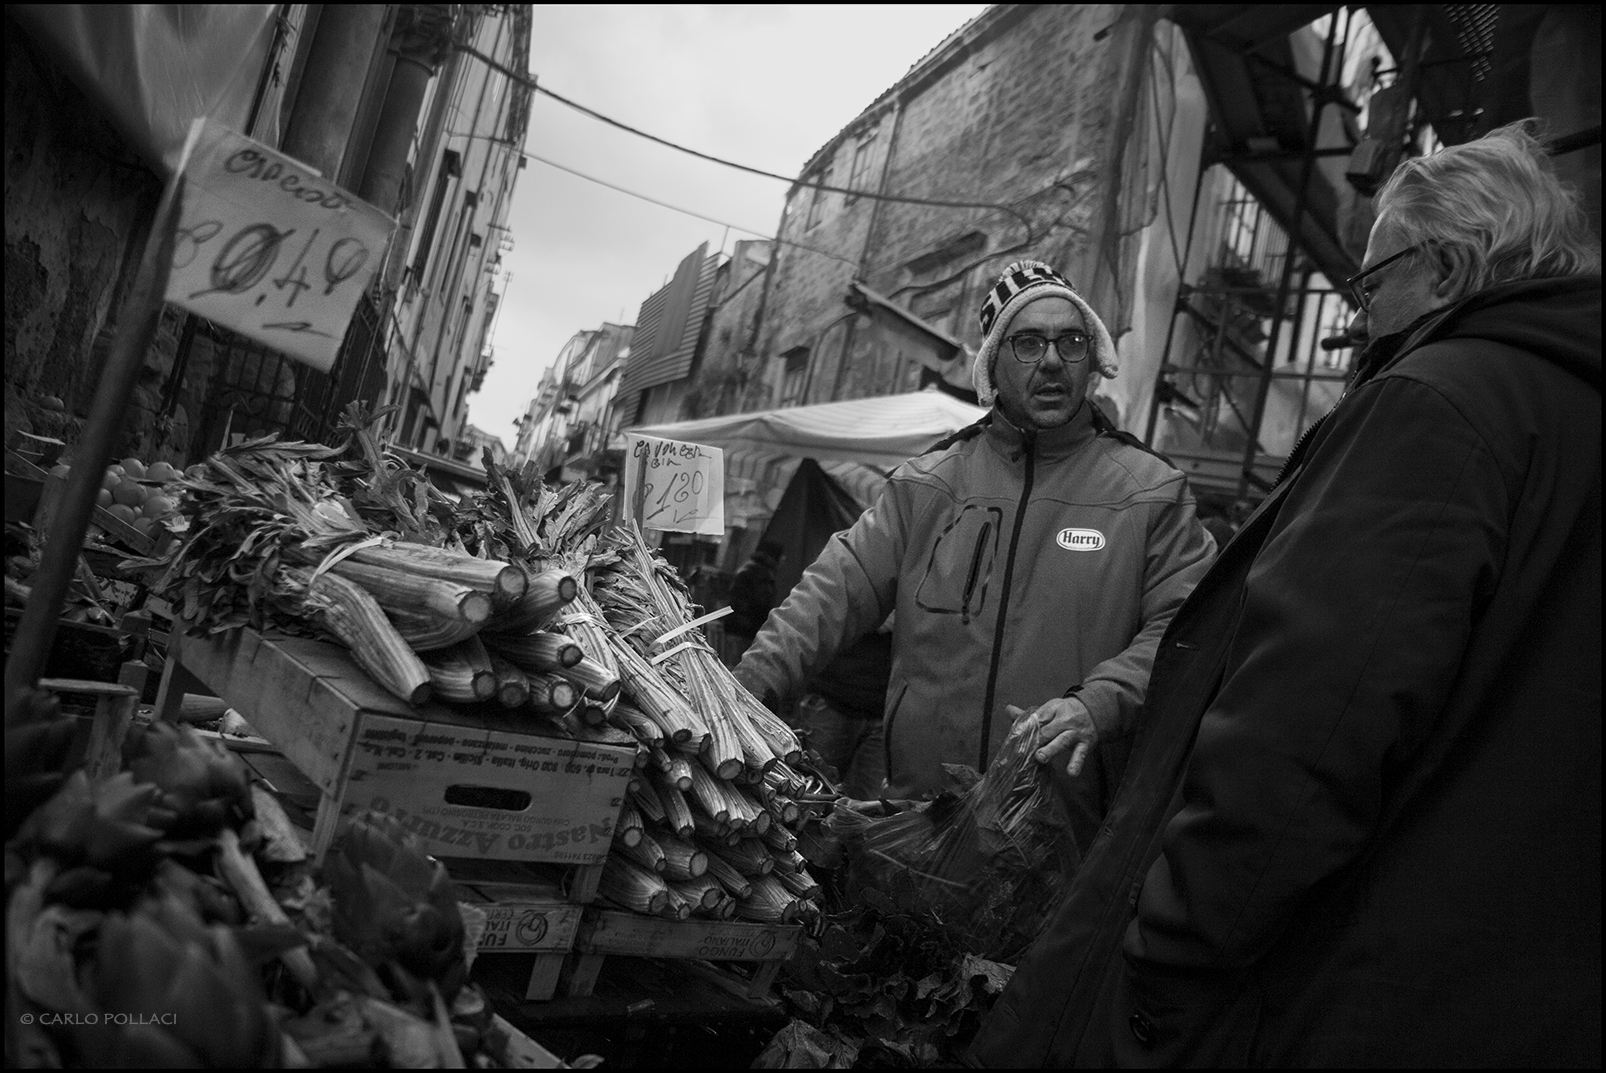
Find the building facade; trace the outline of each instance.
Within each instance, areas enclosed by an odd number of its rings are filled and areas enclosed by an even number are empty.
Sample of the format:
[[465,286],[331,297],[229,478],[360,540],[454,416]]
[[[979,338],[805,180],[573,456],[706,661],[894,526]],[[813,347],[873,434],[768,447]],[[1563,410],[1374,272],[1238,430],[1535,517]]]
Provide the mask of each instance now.
[[538,392],[516,424],[518,437],[513,455],[519,463],[534,462],[542,472],[555,480],[607,478],[618,469],[606,457],[611,437],[617,432],[620,416],[615,403],[625,366],[630,358],[636,326],[605,323],[597,329],[579,332],[569,340],[543,375]]
[[[981,342],[974,316],[983,292],[1009,262],[1026,258],[1049,262],[1069,274],[1119,334],[1130,314],[1135,255],[1151,189],[1148,99],[1157,8],[1114,5],[995,5],[950,36],[809,159],[786,201],[758,341],[738,409],[796,405],[936,388],[968,395],[968,356]],[[953,204],[915,204],[882,196]]]
[[[518,157],[500,143],[522,143],[529,94],[457,48],[465,44],[522,70],[528,62],[529,8],[447,5],[290,5],[176,7],[67,5],[7,8],[6,407],[8,425],[72,441],[83,425],[112,336],[117,299],[126,290],[168,166],[191,119],[200,113],[302,161],[399,221],[399,230],[371,290],[360,299],[334,368],[323,374],[206,320],[168,308],[134,394],[119,452],[184,464],[242,437],[274,431],[294,439],[334,440],[348,403],[412,402],[404,381],[421,387],[410,444],[439,451],[461,437],[466,396],[478,385],[488,361],[483,341],[495,312],[494,278]],[[447,182],[439,181],[447,151],[456,154]],[[62,409],[38,405],[47,395],[62,400]],[[422,281],[412,267],[436,270]]]
[[[474,448],[466,435],[468,396],[479,389],[492,358],[486,346],[497,308],[502,255],[512,244],[506,222],[520,169],[531,91],[465,50],[452,51],[422,101],[423,117],[407,175],[416,194],[403,213],[386,274],[396,290],[388,349],[385,397],[399,409],[395,426],[398,442],[413,448],[470,460]],[[529,6],[464,7],[453,28],[454,40],[517,71],[527,69],[532,18]]]

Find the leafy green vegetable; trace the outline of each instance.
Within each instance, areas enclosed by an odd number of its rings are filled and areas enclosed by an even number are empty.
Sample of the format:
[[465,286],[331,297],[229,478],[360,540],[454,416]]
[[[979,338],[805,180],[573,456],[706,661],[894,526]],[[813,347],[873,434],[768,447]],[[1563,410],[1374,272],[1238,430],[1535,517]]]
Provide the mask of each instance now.
[[925,917],[900,911],[887,897],[870,889],[860,907],[831,915],[817,935],[805,936],[798,952],[783,969],[781,994],[795,1021],[779,1034],[755,1066],[760,1068],[805,1067],[821,1068],[874,1067],[904,1068],[954,1064],[1014,971],[1012,967],[956,950],[949,936]]

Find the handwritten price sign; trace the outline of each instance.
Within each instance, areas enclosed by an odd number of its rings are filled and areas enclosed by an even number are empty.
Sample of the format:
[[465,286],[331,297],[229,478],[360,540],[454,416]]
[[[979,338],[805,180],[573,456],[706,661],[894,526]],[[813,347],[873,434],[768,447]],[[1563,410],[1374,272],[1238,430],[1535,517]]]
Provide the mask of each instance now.
[[624,487],[626,522],[634,520],[643,528],[724,536],[723,458],[721,449],[627,433]]
[[166,300],[326,372],[332,367],[357,302],[379,267],[395,222],[321,177],[310,168],[251,139],[207,121],[198,120],[184,172],[186,182]]

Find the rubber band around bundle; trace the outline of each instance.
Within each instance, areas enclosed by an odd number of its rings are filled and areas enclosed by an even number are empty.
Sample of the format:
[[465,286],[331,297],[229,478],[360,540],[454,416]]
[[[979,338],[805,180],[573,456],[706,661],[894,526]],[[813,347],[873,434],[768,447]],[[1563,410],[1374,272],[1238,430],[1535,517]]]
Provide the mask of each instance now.
[[651,665],[656,666],[672,656],[684,651],[703,647],[700,641],[693,639],[684,642],[652,657],[647,660]]
[[327,554],[314,571],[308,583],[308,587],[326,572],[360,550],[382,544],[388,539],[382,535],[376,535],[336,549]]
[[655,646],[664,643],[680,634],[733,613],[735,607],[727,606],[701,616],[662,634],[650,643]]

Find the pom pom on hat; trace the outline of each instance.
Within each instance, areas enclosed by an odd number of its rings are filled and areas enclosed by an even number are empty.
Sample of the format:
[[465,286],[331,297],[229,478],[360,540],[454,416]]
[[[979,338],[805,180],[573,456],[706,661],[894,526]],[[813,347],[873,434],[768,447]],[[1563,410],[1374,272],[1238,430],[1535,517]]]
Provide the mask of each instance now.
[[1005,331],[1017,312],[1030,302],[1046,297],[1063,297],[1072,302],[1083,315],[1094,344],[1093,359],[1102,377],[1113,378],[1118,370],[1115,348],[1106,326],[1065,277],[1048,265],[1037,261],[1021,261],[1010,264],[987,294],[979,314],[979,321],[984,340],[973,362],[972,381],[981,405],[990,406],[997,396],[991,370]]

